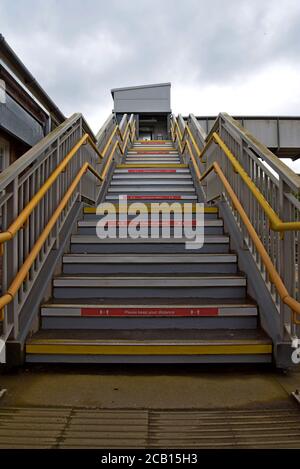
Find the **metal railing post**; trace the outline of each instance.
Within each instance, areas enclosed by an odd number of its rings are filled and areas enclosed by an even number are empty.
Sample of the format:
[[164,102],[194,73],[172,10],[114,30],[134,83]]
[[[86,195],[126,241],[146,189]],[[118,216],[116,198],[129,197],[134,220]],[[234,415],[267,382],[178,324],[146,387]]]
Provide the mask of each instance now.
[[[283,232],[280,237],[280,275],[287,289],[291,295],[295,294],[293,287],[295,283],[295,254],[294,237],[292,232]],[[289,219],[289,204],[284,194],[292,193],[290,188],[280,177],[279,184],[279,211],[281,219],[284,221]],[[287,330],[291,334],[292,324],[292,318],[289,309],[285,304],[281,304],[281,326],[282,340]]]
[[[299,273],[298,269],[299,261],[296,257],[296,241],[299,245],[298,236],[300,229],[300,205],[296,196],[300,189],[300,178],[286,166],[237,122],[226,114],[220,114],[216,120],[208,136],[204,138],[195,119],[190,116],[188,123],[195,133],[193,136],[197,143],[203,139],[202,152],[204,159],[204,172],[201,165],[201,182],[207,180],[206,189],[207,201],[217,196],[218,191],[211,191],[216,179],[220,179],[220,172],[218,177],[213,174],[221,169],[223,179],[234,195],[241,203],[244,211],[248,218],[248,229],[251,224],[262,244],[258,248],[238,213],[233,213],[238,225],[245,243],[251,253],[280,313],[281,324],[280,339],[284,340],[287,334],[291,336],[295,335],[296,325],[300,323],[294,313],[300,316],[299,290]],[[177,144],[179,151],[185,154],[187,150],[195,168],[196,162],[193,151],[189,142],[195,142],[190,134],[190,130],[179,116],[177,120],[172,116],[173,139]],[[269,170],[266,164],[270,165],[273,170],[277,173],[277,177]],[[225,200],[232,210],[232,204],[226,195]],[[224,193],[220,185],[219,196]]]

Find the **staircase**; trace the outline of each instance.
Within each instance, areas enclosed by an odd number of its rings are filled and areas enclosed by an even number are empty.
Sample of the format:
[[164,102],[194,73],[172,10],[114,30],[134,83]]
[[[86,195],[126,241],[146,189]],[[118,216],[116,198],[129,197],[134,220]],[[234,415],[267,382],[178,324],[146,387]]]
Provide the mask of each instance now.
[[[176,214],[172,214],[170,224],[171,238],[117,239],[108,238],[101,240],[96,236],[96,225],[101,216],[97,215],[95,208],[87,206],[71,240],[70,248],[63,258],[62,274],[53,279],[53,295],[51,301],[41,306],[41,328],[26,342],[26,361],[31,362],[141,363],[233,363],[272,362],[272,342],[259,327],[257,305],[247,295],[247,278],[238,270],[237,255],[230,250],[230,239],[224,232],[223,221],[218,215],[218,209],[213,206],[204,206],[204,226],[205,242],[202,249],[190,251],[185,248],[186,238],[173,238],[174,228],[178,222]],[[104,200],[115,205],[118,211],[119,195],[126,195],[128,203],[141,202],[148,204],[155,202],[195,203],[201,201],[201,195],[197,192],[189,166],[184,163],[171,141],[136,141],[121,164],[116,165]],[[163,216],[159,221],[159,227],[163,226]],[[120,222],[117,226],[117,234],[121,227]],[[194,212],[192,224],[196,223]]]

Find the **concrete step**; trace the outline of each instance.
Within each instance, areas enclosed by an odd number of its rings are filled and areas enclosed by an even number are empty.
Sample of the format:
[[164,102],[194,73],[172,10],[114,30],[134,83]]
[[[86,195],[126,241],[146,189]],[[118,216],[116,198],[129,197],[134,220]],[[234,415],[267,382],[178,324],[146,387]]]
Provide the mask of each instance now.
[[134,148],[136,149],[129,150],[126,155],[126,156],[139,155],[147,156],[148,155],[162,156],[167,155],[172,155],[179,156],[179,154],[177,150],[169,148],[167,149],[156,148],[158,149]]
[[[196,230],[196,226],[200,227],[203,226],[204,231],[204,235],[223,235],[223,225],[222,220],[206,220],[203,225],[196,224],[196,220],[186,221],[167,220],[163,221],[162,220],[156,221],[149,219],[147,214],[141,221],[140,217],[139,227],[144,229],[149,235],[158,231],[159,235],[170,233],[170,237],[174,237],[174,232],[183,234],[185,229],[190,228]],[[86,235],[97,235],[97,225],[98,221],[94,220],[83,220],[78,222],[77,234]],[[117,234],[122,227],[129,227],[134,217],[129,218],[126,220],[116,220],[114,215],[110,216],[110,220],[106,214],[106,227],[115,230]]]
[[143,168],[115,169],[113,176],[114,177],[119,174],[137,175],[142,177],[142,175],[148,175],[145,177],[155,177],[164,176],[168,177],[170,174],[172,178],[173,175],[186,175],[186,177],[191,177],[191,174],[189,169],[181,168],[178,169],[174,168],[158,168],[154,167],[152,168]]
[[[191,213],[190,212],[185,214],[183,210],[177,213],[171,212],[169,206],[159,211],[152,207],[152,210],[149,204],[145,204],[149,213],[143,215],[143,220],[149,220],[149,225],[151,221],[151,216],[158,217],[158,221],[164,221],[164,225],[167,220],[170,220],[171,226],[173,222],[177,223],[183,220],[186,215],[186,220],[192,219],[192,223],[194,224],[197,216],[195,212]],[[83,215],[83,221],[97,221],[101,219],[104,215],[98,215],[93,211],[86,211]],[[204,222],[209,221],[214,221],[219,220],[217,212],[206,212],[202,215]],[[114,218],[114,213],[117,221],[121,218],[121,213],[118,206],[113,203],[114,208],[111,213],[110,219],[113,220]],[[127,215],[127,219],[130,220],[134,219],[137,215],[136,210],[130,211],[133,209],[129,208]],[[127,205],[130,207],[130,204]],[[105,215],[107,217],[109,215]]]
[[143,330],[76,330],[44,330],[40,331],[26,342],[26,362],[43,362],[128,363],[249,363],[259,362],[268,363],[272,362],[272,344],[269,338],[260,330],[234,330],[230,331],[222,330],[175,330],[161,329]]
[[134,141],[134,145],[145,144],[163,144],[161,145],[169,144],[173,145],[173,141],[169,139],[153,139],[149,140],[143,139],[138,139]]
[[173,143],[161,143],[156,142],[156,143],[149,144],[145,144],[141,143],[132,145],[130,148],[130,150],[141,149],[153,149],[155,150],[157,148],[164,150],[170,149],[175,150],[176,150],[175,145],[174,147]]
[[245,298],[246,292],[246,278],[241,275],[206,275],[193,276],[191,275],[179,276],[117,276],[61,276],[53,279],[53,298],[106,298],[114,296],[125,298],[142,298],[146,297],[163,298]]
[[134,169],[155,169],[159,170],[164,169],[188,169],[188,165],[182,163],[180,164],[172,164],[164,163],[160,164],[142,163],[134,163],[130,164],[120,164],[116,166],[116,170],[125,169],[123,170]]
[[[131,194],[127,196],[127,200],[130,201],[154,202],[160,203],[161,202],[173,201],[177,201],[183,203],[190,203],[193,201],[197,201],[198,199],[197,195],[193,195],[187,194],[183,195],[157,194]],[[113,195],[111,194],[106,195],[105,200],[108,201],[119,200],[119,195],[127,195],[123,193]]]
[[134,181],[138,180],[144,183],[144,180],[148,180],[154,183],[160,184],[161,182],[169,183],[173,181],[192,183],[193,180],[190,174],[184,174],[176,173],[172,174],[164,173],[149,173],[145,174],[141,173],[118,173],[113,175],[112,179],[112,183],[118,182],[122,184],[122,180],[129,181]]
[[143,185],[132,184],[126,185],[123,182],[122,185],[111,185],[108,190],[108,192],[117,192],[121,194],[125,194],[128,192],[134,192],[157,193],[162,193],[169,192],[171,197],[174,192],[181,192],[186,193],[184,192],[195,193],[194,185],[187,185],[189,186],[175,184],[166,186],[161,186],[157,187],[157,185],[151,183]]
[[179,156],[178,152],[169,151],[167,152],[144,152],[138,151],[140,152],[129,152],[126,154],[126,158],[134,158],[147,159],[158,158],[156,159],[165,158],[175,158],[180,160],[181,156]]
[[126,299],[122,299],[122,305],[113,303],[93,304],[84,302],[70,303],[51,303],[43,305],[41,309],[42,329],[111,329],[115,330],[124,329],[229,329],[252,329],[257,327],[257,307],[253,304],[245,301],[231,304],[217,303],[213,304],[204,302],[191,304],[189,302],[180,304],[159,304],[150,306],[144,303],[134,305],[126,303]]
[[168,156],[172,156],[181,157],[178,152],[178,151],[172,149],[164,150],[159,149],[155,150],[141,149],[130,150],[126,155],[126,157],[131,156],[145,157],[150,156],[161,157]]
[[138,175],[133,176],[135,177],[129,178],[127,176],[119,178],[119,177],[115,178],[115,177],[111,180],[110,186],[136,186],[134,185],[142,186],[146,185],[157,186],[190,186],[194,187],[193,182],[191,178],[175,178],[174,176],[171,178],[156,178],[150,179],[146,177],[142,178]]
[[[218,208],[213,206],[205,206],[205,204],[203,208],[204,212],[204,216],[205,220],[208,219],[216,219],[218,216]],[[96,214],[96,207],[88,206],[84,207],[83,214],[86,220],[91,218],[96,219],[100,216]],[[146,204],[147,209],[150,215],[150,209],[153,213],[156,211],[159,213],[169,214],[169,207],[159,209],[155,203],[150,203]],[[120,210],[120,207],[118,203],[111,203],[114,207],[115,212],[118,214]],[[193,218],[196,213],[196,208],[194,203],[191,210],[192,212]],[[173,214],[171,211],[171,219],[175,217],[180,217],[182,214]],[[128,210],[131,206],[131,203],[128,203]]]
[[137,155],[127,155],[125,159],[128,164],[132,159],[134,163],[135,162],[142,163],[144,162],[147,163],[151,163],[152,159],[156,162],[168,162],[172,163],[173,161],[176,163],[183,163],[182,158],[177,155],[171,155],[173,154],[167,155],[154,155],[146,154],[148,155],[141,154]]
[[[161,238],[155,239],[149,238],[129,239],[131,238],[119,239],[115,239],[109,238],[100,240],[97,236],[91,235],[73,235],[71,238],[71,253],[116,253],[137,253],[156,253],[160,254],[175,253],[188,253],[186,246],[187,238],[177,238],[167,239]],[[229,236],[223,236],[208,235],[205,238],[205,243],[203,247],[196,252],[203,254],[211,253],[229,253]]]
[[[171,222],[173,221],[177,221],[177,222],[184,218],[184,212],[175,214],[172,211],[169,215],[168,212],[164,212],[159,214],[159,220],[165,220],[166,217],[170,218]],[[83,217],[84,222],[85,221],[97,221],[101,219],[104,215],[98,215],[95,213],[85,213]],[[202,216],[204,217],[204,221],[213,220],[219,220],[216,214],[212,213],[206,213]],[[128,221],[129,220],[131,220],[137,216],[135,211],[134,210],[133,214],[127,214]],[[116,219],[118,220],[120,212],[116,211],[117,212],[112,212],[112,216],[113,218],[113,213],[116,213]],[[194,222],[196,218],[196,213],[191,214],[192,218],[193,222]],[[151,217],[151,213],[149,211],[148,220],[149,218],[149,223],[150,225]],[[144,219],[147,220],[146,214]],[[153,212],[156,213],[158,212]]]
[[125,163],[126,164],[138,164],[142,163],[153,164],[179,164],[182,162],[178,159],[172,158],[166,159],[168,158],[163,158],[159,159],[151,158],[146,159],[144,158],[126,158]]
[[170,148],[175,150],[176,149],[173,143],[174,142],[164,142],[160,143],[158,142],[154,142],[152,143],[142,143],[134,144],[129,148],[132,149],[138,149],[143,148],[150,149],[148,148],[154,149],[159,148],[164,149],[168,149]]
[[144,150],[139,150],[129,151],[126,155],[126,157],[138,157],[142,158],[153,157],[159,157],[157,158],[164,157],[171,157],[182,158],[182,157],[177,151],[173,150],[161,150],[157,149],[159,150],[150,150],[152,151]]
[[171,156],[163,155],[139,155],[133,156],[135,155],[124,158],[122,161],[122,164],[161,164],[159,163],[168,164],[184,164],[181,157],[170,155]]
[[159,150],[163,150],[161,151],[170,150],[177,151],[173,144],[157,144],[153,145],[143,144],[137,144],[139,145],[134,145],[131,147],[130,147],[129,151],[138,150],[144,150],[149,151],[154,150],[152,151]]
[[128,255],[120,254],[114,255],[104,254],[100,255],[94,254],[68,254],[63,257],[63,274],[95,274],[99,275],[110,274],[124,274],[128,273],[155,274],[194,274],[218,273],[237,274],[237,259],[235,254],[196,254],[166,255],[144,254]]
[[133,155],[135,154],[131,155],[127,155],[126,157],[126,161],[135,160],[136,160],[140,162],[146,161],[144,162],[150,162],[151,160],[160,161],[165,160],[169,161],[170,160],[174,160],[180,163],[181,162],[181,158],[177,155],[173,154],[158,155],[154,154],[139,154]]
[[[193,213],[191,219],[185,219],[180,215],[173,214],[173,217],[169,219],[162,219],[162,216],[158,221],[151,219],[151,215],[144,214],[143,218],[141,221],[142,226],[168,227],[172,228],[177,227],[181,227],[186,226],[191,227],[202,226],[196,219]],[[218,218],[212,219],[208,219],[204,218],[204,228],[223,228],[223,220]],[[111,214],[108,222],[110,226],[127,226],[130,222],[130,218],[128,215],[128,220],[126,221],[115,219],[114,214]],[[77,224],[78,228],[96,228],[98,220],[87,220],[79,220]],[[108,215],[106,215],[106,216],[108,220]]]

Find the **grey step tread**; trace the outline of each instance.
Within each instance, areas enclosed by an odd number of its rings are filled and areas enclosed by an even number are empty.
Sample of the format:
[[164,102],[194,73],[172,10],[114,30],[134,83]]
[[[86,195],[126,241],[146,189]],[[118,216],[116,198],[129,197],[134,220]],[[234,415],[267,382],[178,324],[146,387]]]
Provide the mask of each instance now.
[[[204,219],[204,223],[203,226],[206,227],[223,227],[223,220],[221,219]],[[98,222],[97,220],[80,220],[77,226],[80,227],[96,227]],[[171,223],[171,227],[175,227],[171,219],[170,221]],[[148,213],[144,220],[148,221]],[[151,218],[149,221],[149,226],[151,226]],[[160,223],[164,223],[164,225],[166,225],[166,221],[164,222],[160,221]],[[114,218],[114,214],[112,214],[113,216],[112,221]],[[185,222],[183,218],[182,223]],[[188,224],[188,223],[189,222],[185,223]],[[200,225],[201,224],[197,225],[200,226]]]
[[212,303],[205,302],[200,304],[199,300],[192,303],[190,299],[180,305],[178,301],[174,304],[163,304],[161,299],[159,303],[150,305],[140,301],[139,303],[135,304],[130,300],[129,304],[124,304],[124,300],[116,305],[116,301],[108,303],[95,303],[95,300],[91,300],[91,303],[87,303],[87,299],[83,299],[79,302],[77,298],[72,304],[70,299],[66,299],[64,304],[61,299],[56,299],[56,302],[46,303],[41,305],[41,308],[63,308],[61,309],[74,308],[124,308],[157,308],[167,309],[174,308],[195,308],[193,309],[201,308],[236,309],[252,309],[257,311],[257,305],[245,302],[246,303],[241,303],[242,299],[235,304],[230,300],[227,299],[227,304],[223,300],[218,303],[212,300]]
[[174,145],[170,144],[164,144],[160,145],[154,144],[150,145],[138,144],[140,145],[133,146],[128,149],[128,151],[178,151]]
[[175,174],[177,173],[164,174],[146,173],[148,174],[138,173],[123,173],[121,174],[114,174],[112,178],[112,182],[117,183],[115,182],[121,183],[122,180],[127,181],[144,180],[148,180],[154,182],[160,183],[160,181],[165,181],[169,183],[170,180],[184,182],[192,182],[192,176],[188,174]]
[[127,179],[129,180],[122,178],[121,180],[117,180],[113,179],[110,184],[111,186],[134,185],[139,185],[137,186],[146,185],[168,185],[181,186],[181,185],[185,186],[189,186],[193,185],[193,183],[192,179],[188,180],[180,179],[174,179],[176,178],[164,180],[166,179],[141,179],[138,177],[134,178],[136,179]]
[[135,161],[143,162],[144,161],[150,161],[154,160],[155,162],[164,161],[168,161],[166,162],[172,161],[181,162],[181,160],[179,156],[175,154],[161,155],[152,155],[149,154],[145,155],[128,155],[125,160],[126,162]]
[[124,185],[115,187],[109,187],[108,192],[113,193],[125,194],[130,192],[145,193],[143,194],[150,193],[154,193],[157,195],[167,192],[171,195],[175,192],[184,193],[195,194],[195,189],[193,185],[188,187],[176,185],[168,187],[155,187],[152,185],[133,185],[135,186],[127,185],[129,186]]
[[151,149],[143,148],[132,148],[127,151],[127,155],[134,155],[136,154],[144,156],[147,155],[155,155],[160,154],[164,155],[169,154],[175,154],[179,156],[178,150],[175,149],[171,147],[166,147],[164,148]]
[[70,306],[107,307],[111,306],[122,307],[120,306],[129,307],[131,306],[136,307],[141,306],[148,307],[169,306],[188,307],[228,307],[226,308],[235,307],[253,307],[257,308],[256,302],[249,297],[241,298],[225,298],[220,300],[211,298],[172,298],[164,299],[151,297],[151,298],[144,297],[143,299],[137,298],[117,298],[109,298],[97,299],[97,302],[92,298],[61,299],[53,298],[48,302],[43,304],[42,306],[56,307],[57,305],[62,306]]
[[[178,194],[174,195],[168,194],[157,194],[157,188],[154,194],[137,194],[139,195],[131,194],[128,197],[128,201],[135,200],[140,200],[159,203],[159,202],[176,201],[190,201],[192,200],[197,201],[199,196],[195,195],[185,194],[184,195]],[[106,196],[105,200],[119,200],[119,195],[127,195],[123,193],[116,194],[110,194]]]
[[191,330],[187,329],[183,330],[169,329],[117,330],[63,330],[50,329],[46,330],[40,330],[29,339],[27,343],[50,340],[56,342],[67,340],[71,343],[77,341],[82,341],[88,343],[94,342],[109,341],[114,343],[119,342],[139,342],[153,344],[153,342],[158,343],[172,343],[174,340],[177,344],[191,342],[199,344],[216,344],[214,345],[241,343],[248,344],[272,344],[270,338],[260,329],[252,329],[225,330],[221,329],[209,330]]
[[131,158],[126,158],[125,162],[128,163],[144,163],[142,162],[151,163],[180,163],[181,161],[180,159],[176,158],[165,158],[161,157],[157,158],[137,158],[129,157]]
[[138,145],[130,147],[131,148],[127,151],[178,151],[173,144],[162,144],[160,145],[156,144],[148,145],[142,144],[138,144]]
[[[218,215],[219,211],[218,207],[214,205],[206,203],[202,201],[200,202],[204,209],[205,214],[206,213],[212,213]],[[120,206],[126,206],[130,207],[130,205],[135,203],[136,202],[131,202],[130,198],[128,201],[127,199],[127,204],[123,201],[119,202],[118,200],[110,203],[116,208]],[[84,213],[92,213],[96,214],[97,206],[86,205],[82,208],[90,210],[89,211]],[[195,213],[196,204],[199,202],[193,202],[195,201],[191,202],[193,212],[191,213]],[[149,203],[146,207],[150,208],[153,206]],[[156,206],[155,204],[153,208],[157,207]]]
[[85,301],[70,303],[70,299],[67,303],[60,302],[43,304],[41,307],[41,315],[44,317],[91,317],[88,313],[92,312],[92,317],[100,318],[115,317],[131,318],[129,317],[142,318],[153,317],[159,319],[163,317],[168,317],[172,319],[178,317],[186,317],[188,321],[194,317],[203,317],[211,315],[211,310],[215,310],[213,316],[216,320],[220,317],[256,317],[258,313],[256,305],[248,304],[232,304],[228,305],[223,302],[218,304],[200,304],[200,302],[191,305],[189,300],[186,304],[150,304],[152,305],[142,303],[138,304],[116,304],[116,301],[111,304],[100,304],[98,301],[97,304],[89,304]]
[[139,154],[143,156],[149,154],[163,154],[161,155],[168,154],[179,154],[177,149],[173,147],[169,146],[160,147],[154,148],[155,147],[150,148],[144,147],[138,146],[140,147],[133,147],[129,149],[126,153],[131,155],[134,154]]
[[159,154],[149,154],[151,153],[144,154],[132,153],[126,156],[126,161],[133,160],[143,161],[154,160],[158,161],[163,160],[172,160],[181,161],[181,159],[177,153]]
[[[148,238],[140,239],[142,238],[134,239],[129,238],[121,239],[115,239],[111,238],[101,239],[94,235],[75,235],[77,234],[71,236],[71,243],[92,244],[156,244],[183,244],[192,241],[186,238],[169,238],[171,239],[160,238],[156,239]],[[225,244],[229,244],[229,237],[224,235],[220,236],[210,235],[205,235],[205,244],[218,244],[220,243]]]
[[117,264],[122,263],[137,263],[141,264],[170,263],[182,263],[186,264],[195,263],[237,263],[237,256],[234,254],[195,254],[176,254],[172,255],[154,254],[130,254],[132,255],[124,254],[66,254],[63,258],[63,263],[113,263]]
[[116,170],[122,170],[120,169],[129,170],[151,169],[155,170],[174,169],[178,170],[179,169],[186,169],[189,173],[188,165],[183,163],[164,163],[156,164],[144,162],[140,162],[142,163],[121,163],[116,166]]
[[158,288],[179,287],[185,287],[189,288],[194,287],[213,287],[226,286],[230,287],[241,286],[245,287],[247,282],[246,278],[241,275],[235,275],[223,274],[221,277],[214,274],[206,274],[204,275],[191,276],[187,275],[182,276],[177,275],[173,277],[171,276],[166,276],[148,275],[143,277],[141,276],[129,275],[119,276],[100,276],[74,275],[70,276],[64,275],[57,277],[53,279],[53,286],[56,287],[75,287],[74,286],[91,288],[102,287],[122,287],[149,288],[154,287]]
[[140,175],[147,174],[160,175],[158,174],[166,175],[168,174],[173,176],[179,174],[189,175],[191,174],[189,169],[175,169],[175,172],[172,171],[172,168],[169,169],[173,172],[167,172],[166,173],[166,169],[169,171],[167,167],[163,170],[162,170],[158,168],[135,168],[140,172],[131,172],[135,169],[134,168],[124,169],[117,169],[119,168],[115,169],[113,174],[116,175],[123,174],[134,175],[138,174]]
[[139,158],[127,158],[125,161],[126,164],[141,163],[162,164],[160,163],[173,164],[179,164],[182,162],[178,159],[172,158],[162,158],[158,159],[150,158],[143,159]]
[[152,145],[154,144],[150,145],[139,144],[136,146],[131,146],[128,150],[128,152],[135,151],[178,151],[174,145],[168,144],[157,145],[159,144]]
[[125,159],[126,163],[135,162],[143,163],[144,162],[153,162],[151,161],[158,162],[173,162],[180,163],[182,162],[181,158],[178,157],[178,155],[173,155],[169,154],[171,155],[130,155]]

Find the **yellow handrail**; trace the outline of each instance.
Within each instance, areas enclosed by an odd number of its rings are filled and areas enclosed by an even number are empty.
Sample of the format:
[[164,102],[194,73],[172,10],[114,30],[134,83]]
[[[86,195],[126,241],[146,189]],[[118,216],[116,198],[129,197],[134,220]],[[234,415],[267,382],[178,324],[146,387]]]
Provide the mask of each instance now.
[[[87,142],[91,144],[92,140],[88,134],[85,134],[77,143],[71,150],[60,164],[56,168],[34,196],[33,197],[26,206],[8,228],[6,231],[0,233],[0,243],[3,243],[7,241],[12,239],[16,234],[23,226],[27,220],[34,209],[43,197],[48,190],[53,184],[61,173],[63,172],[67,165],[77,152],[83,144],[87,143]],[[96,153],[99,154],[98,148]]]
[[107,151],[110,146],[113,139],[117,132],[120,137],[122,142],[123,142],[128,130],[130,123],[131,122],[128,122],[124,130],[123,135],[118,124],[116,124],[105,146],[101,152],[97,149],[98,152],[102,158],[105,156]]
[[89,169],[98,179],[102,180],[101,176],[98,174],[90,164],[86,162],[79,171],[54,212],[29,254],[4,295],[0,297],[0,311],[13,300],[28,274],[30,269],[39,253],[43,245],[54,226],[60,215],[74,191],[79,182],[82,177]]
[[[116,141],[103,170],[100,175],[87,161],[81,168],[60,202],[23,264],[5,294],[0,297],[0,321],[3,321],[3,308],[12,301],[27,276],[32,265],[40,251],[44,243],[79,182],[82,176],[88,171],[92,172],[102,183],[107,172],[109,164],[118,145],[123,156],[127,145],[128,138],[133,141],[135,126],[135,122],[131,125],[127,125],[123,136],[125,140],[123,147]],[[103,157],[88,134],[85,134],[77,143],[57,167],[35,195],[10,226],[6,232],[0,233],[0,244],[13,238],[17,232],[24,224],[29,217],[33,210],[66,166],[82,145],[88,142],[93,146],[99,156]],[[131,132],[127,130],[131,127]]]
[[[103,153],[101,154],[89,135],[85,134],[75,145],[60,164],[56,168],[34,196],[11,224],[6,231],[0,233],[0,244],[11,240],[24,225],[36,206],[37,206],[45,194],[63,171],[82,145],[89,143],[100,157],[103,158]],[[122,148],[118,140],[116,143],[106,164],[104,169],[100,175],[101,180],[103,180],[106,174],[105,170],[115,151],[118,144],[123,155],[124,154],[128,140],[129,134],[127,125],[126,129],[127,135],[124,134],[125,142]],[[115,134],[117,126],[110,136]],[[133,126],[132,131],[133,134],[134,126]]]
[[271,259],[251,222],[227,179],[222,170],[217,162],[214,162],[200,178],[200,181],[206,178],[209,173],[213,171],[217,174],[222,183],[234,206],[241,218],[257,250],[268,273],[271,283],[273,283],[283,303],[290,307],[293,314],[293,320],[295,324],[300,324],[300,321],[297,320],[296,315],[300,315],[300,303],[292,297],[289,294],[282,280]]
[[[201,159],[213,141],[220,147],[233,166],[235,172],[238,173],[254,196],[257,201],[264,211],[269,220],[271,230],[278,232],[293,231],[300,231],[300,222],[283,222],[273,209],[238,161],[222,139],[215,131],[211,136],[200,154],[200,159]],[[182,154],[185,148],[178,139],[179,147]],[[178,129],[180,130],[177,121],[175,120]],[[182,135],[182,141],[184,138],[180,131],[179,136]],[[173,125],[173,133],[176,132]],[[190,148],[188,148],[190,154],[192,153]],[[196,164],[194,168],[198,167]]]
[[[128,140],[129,137],[132,143],[133,141],[133,137],[135,129],[135,120],[131,128],[131,132],[128,131],[122,148],[119,141],[115,142],[110,154],[101,173],[101,177],[104,179],[106,175],[110,165],[110,163],[112,159],[117,148],[118,147],[119,147],[121,154],[124,155],[126,148]],[[127,125],[127,129],[129,128]]]
[[[214,162],[202,175],[198,176],[200,181],[204,180],[213,170],[216,173],[221,181],[235,208],[239,214],[257,250],[268,273],[270,280],[274,285],[283,303],[287,305],[291,309],[293,322],[299,326],[300,322],[297,318],[297,315],[300,315],[300,303],[290,295],[263,244],[258,235],[238,198],[227,179],[218,163]],[[220,146],[225,153],[226,150],[226,155],[234,166],[236,172],[243,175],[243,179],[247,185],[251,183],[252,188],[258,197],[258,192],[262,198],[261,203],[265,202],[268,206],[269,205],[260,192],[220,137],[214,132],[202,152],[201,157],[213,140]],[[197,168],[197,176],[199,173],[199,169],[194,157],[192,160],[196,171]],[[282,223],[280,219],[281,224],[285,225],[296,224],[297,222]],[[190,146],[188,147],[189,153],[192,154]],[[175,126],[171,130],[173,136]],[[271,207],[269,206],[273,213],[277,216]],[[273,214],[269,211],[268,211],[269,215]]]

